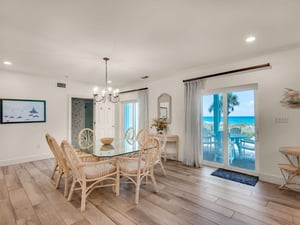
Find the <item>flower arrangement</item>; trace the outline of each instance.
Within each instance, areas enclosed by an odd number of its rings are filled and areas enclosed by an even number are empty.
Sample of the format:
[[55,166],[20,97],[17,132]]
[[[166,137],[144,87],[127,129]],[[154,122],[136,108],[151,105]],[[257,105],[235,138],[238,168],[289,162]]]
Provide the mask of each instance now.
[[155,128],[157,130],[162,130],[167,128],[167,123],[165,118],[157,118],[153,119],[151,126],[149,127],[151,128]]
[[282,99],[281,103],[291,108],[299,108],[300,106],[300,95],[299,91],[293,90],[294,89],[284,88],[286,89],[285,91],[283,101]]

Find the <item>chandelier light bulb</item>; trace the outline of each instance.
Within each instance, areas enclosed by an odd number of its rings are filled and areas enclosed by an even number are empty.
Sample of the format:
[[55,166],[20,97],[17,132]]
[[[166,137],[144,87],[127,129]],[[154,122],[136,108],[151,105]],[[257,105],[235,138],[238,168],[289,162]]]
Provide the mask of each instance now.
[[115,89],[113,92],[114,97],[115,96],[118,96],[119,94],[119,89]]

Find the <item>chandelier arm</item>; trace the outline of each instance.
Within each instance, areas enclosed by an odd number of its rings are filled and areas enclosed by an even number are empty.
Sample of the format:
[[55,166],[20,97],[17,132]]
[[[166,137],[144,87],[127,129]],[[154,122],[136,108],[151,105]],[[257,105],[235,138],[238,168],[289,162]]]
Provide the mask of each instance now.
[[106,96],[101,96],[101,99],[98,94],[94,94],[94,98],[95,102],[101,102],[105,103],[106,99]]
[[114,101],[111,102],[115,103],[118,103],[120,99],[119,96],[118,97],[114,97]]
[[115,103],[119,102],[120,98],[119,100],[119,96],[117,96],[109,95],[109,100],[110,102]]

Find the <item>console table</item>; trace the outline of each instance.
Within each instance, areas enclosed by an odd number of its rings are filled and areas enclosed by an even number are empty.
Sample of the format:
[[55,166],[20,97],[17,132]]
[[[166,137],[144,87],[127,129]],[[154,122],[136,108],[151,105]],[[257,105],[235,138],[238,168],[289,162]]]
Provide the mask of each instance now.
[[[175,143],[175,145],[176,153],[171,153],[167,152],[166,148],[165,151],[166,154],[162,154],[162,158],[163,156],[165,163],[168,156],[174,157],[178,162],[178,149],[179,143],[178,145],[179,140],[179,136],[177,135],[168,134],[168,136],[166,133],[166,144],[169,143]],[[149,135],[152,136],[154,135]]]
[[287,188],[296,191],[300,191],[300,184],[296,182],[297,180],[293,178],[299,177],[298,178],[300,177],[300,147],[283,146],[285,147],[280,147],[279,151],[286,157],[289,163],[290,164],[280,164],[278,165],[284,179],[284,183],[278,188]]
[[168,155],[176,158],[177,162],[178,160],[178,145],[179,139],[178,135],[166,135],[167,139],[166,140],[167,144],[169,142],[173,142],[175,143],[176,153],[168,153],[166,149],[166,154],[164,158],[164,160],[165,162]]

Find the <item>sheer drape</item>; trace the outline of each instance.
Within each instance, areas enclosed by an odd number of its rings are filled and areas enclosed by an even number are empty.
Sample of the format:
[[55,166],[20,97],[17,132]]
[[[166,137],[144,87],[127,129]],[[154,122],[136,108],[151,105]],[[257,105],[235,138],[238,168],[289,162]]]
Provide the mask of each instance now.
[[184,101],[185,115],[185,141],[183,157],[183,163],[189,166],[200,167],[201,153],[200,154],[201,147],[200,143],[201,143],[200,137],[202,136],[200,134],[201,112],[200,108],[201,104],[201,83],[200,79],[195,81],[192,81],[184,83],[185,87],[185,92],[184,96],[185,102]]
[[119,139],[122,137],[120,117],[121,107],[123,107],[123,103],[120,103],[116,105],[115,108],[115,137]]
[[149,127],[148,114],[148,90],[144,90],[142,91],[138,91],[138,95],[139,111],[139,129],[147,129],[147,131]]

